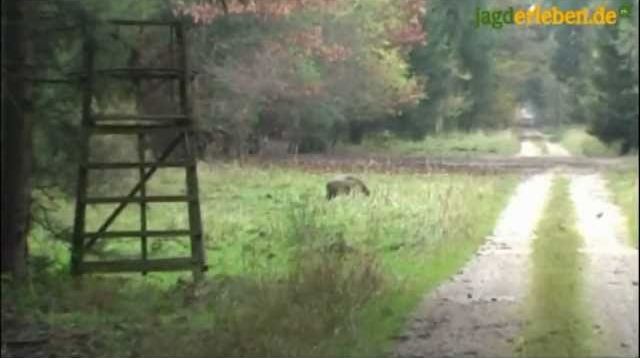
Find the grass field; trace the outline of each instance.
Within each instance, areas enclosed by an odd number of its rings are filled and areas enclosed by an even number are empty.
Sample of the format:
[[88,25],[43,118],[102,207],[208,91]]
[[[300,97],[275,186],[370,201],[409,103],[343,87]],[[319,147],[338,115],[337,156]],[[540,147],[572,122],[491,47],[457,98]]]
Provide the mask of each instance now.
[[547,206],[554,210],[547,210],[536,230],[536,238],[533,244],[533,262],[532,283],[528,306],[528,316],[531,324],[526,327],[518,348],[521,357],[588,357],[591,329],[588,315],[582,299],[583,282],[580,268],[583,257],[578,251],[583,240],[574,227],[575,215],[569,196],[568,179],[560,178],[554,182],[550,199]]
[[397,139],[391,136],[380,135],[366,138],[362,147],[369,152],[388,152],[407,155],[446,156],[461,157],[468,157],[497,154],[502,155],[511,155],[516,154],[519,150],[520,146],[518,138],[509,130],[503,130],[501,131],[448,132],[436,135],[430,135],[420,141],[409,141]]
[[609,145],[605,144],[595,137],[589,134],[584,127],[562,127],[558,128],[552,128],[545,130],[550,136],[550,141],[559,143],[573,155],[577,156],[596,157],[613,157],[618,155],[620,149],[615,145]]
[[[278,355],[383,356],[423,294],[457,271],[491,231],[518,178],[505,176],[361,174],[373,193],[370,197],[343,197],[328,203],[324,198],[324,182],[331,176],[278,168],[264,169],[231,165],[200,166],[200,186],[209,270],[206,281],[197,287],[187,281],[189,274],[156,274],[84,278],[79,287],[67,277],[68,253],[66,244],[52,240],[49,233],[37,227],[30,242],[35,275],[31,287],[3,295],[3,309],[17,303],[16,314],[48,321],[56,331],[51,343],[61,357],[76,352],[105,356],[216,356],[220,355],[267,356]],[[173,205],[151,206],[149,228],[186,228],[186,209]],[[184,177],[181,173],[168,171],[151,180],[149,192],[180,193]],[[150,243],[152,258],[189,252],[185,241],[169,239]],[[133,257],[139,254],[139,242],[122,240],[100,247],[110,257]],[[72,206],[61,201],[49,220],[71,223]],[[133,208],[116,224],[119,229],[134,229],[137,222],[137,210]],[[103,207],[89,212],[90,225],[97,225],[108,208]]]
[[612,193],[614,202],[623,210],[627,220],[627,226],[631,245],[638,249],[638,236],[639,238],[638,219],[639,215],[638,210],[638,174],[637,169],[633,171],[621,171],[611,172],[606,175],[608,186]]

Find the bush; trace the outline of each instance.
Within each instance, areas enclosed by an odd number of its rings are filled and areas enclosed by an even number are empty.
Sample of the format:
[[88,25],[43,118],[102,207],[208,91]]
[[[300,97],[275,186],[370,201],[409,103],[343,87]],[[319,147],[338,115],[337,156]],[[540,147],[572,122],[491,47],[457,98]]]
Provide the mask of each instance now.
[[[187,320],[176,326],[168,325],[152,334],[143,344],[145,354],[153,356],[285,356],[315,355],[332,350],[330,340],[347,332],[357,312],[384,288],[384,279],[376,256],[369,252],[347,245],[340,235],[315,219],[320,209],[304,202],[293,204],[285,240],[290,246],[292,252],[287,273],[283,277],[263,275],[250,279],[238,277],[221,276],[204,284],[209,286],[208,293],[201,297],[199,302],[213,318],[203,327]],[[182,332],[192,332],[170,340],[176,330]]]
[[419,141],[411,141],[401,140],[388,133],[384,132],[365,137],[364,147],[371,151],[382,150],[405,154],[451,156],[470,156],[488,154],[503,154],[505,155],[517,153],[519,146],[518,140],[511,131],[504,130],[500,131],[448,132],[440,134],[430,135]]
[[619,151],[619,143],[615,143],[611,145],[606,144],[590,134],[582,127],[577,127],[566,130],[562,135],[561,144],[574,155],[591,157],[602,156],[615,156]]

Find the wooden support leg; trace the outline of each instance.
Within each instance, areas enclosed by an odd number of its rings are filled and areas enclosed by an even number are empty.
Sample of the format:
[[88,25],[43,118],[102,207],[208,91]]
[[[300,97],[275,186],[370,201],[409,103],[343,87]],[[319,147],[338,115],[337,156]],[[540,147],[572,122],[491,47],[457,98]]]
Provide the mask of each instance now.
[[89,158],[89,144],[90,134],[88,127],[92,124],[91,109],[91,105],[93,97],[93,88],[94,48],[95,44],[93,39],[88,35],[89,31],[85,22],[82,27],[84,39],[83,48],[83,65],[88,75],[83,82],[82,111],[81,148],[80,147],[81,155],[78,172],[76,192],[76,203],[74,223],[74,230],[72,242],[71,269],[72,275],[76,276],[81,274],[81,266],[84,254],[84,243],[85,221],[86,203],[88,180],[88,170],[87,165]]
[[[82,164],[79,166],[76,193],[76,202],[74,224],[74,229],[72,242],[71,267],[71,271],[72,275],[77,276],[81,274],[80,266],[82,262],[84,254],[84,242],[85,220],[86,204],[85,200],[87,195],[88,173],[86,166]],[[86,133],[83,133],[82,158],[81,160],[86,163],[87,155],[86,151],[88,146],[88,137]]]
[[194,261],[194,266],[193,273],[194,281],[200,281],[203,277],[203,273],[206,269],[205,262],[205,256],[200,207],[198,198],[199,193],[198,184],[196,160],[194,151],[192,147],[191,132],[185,131],[184,138],[185,153],[188,159],[191,163],[186,169],[186,180],[188,196],[192,198],[188,203],[189,220],[191,232],[191,254]]
[[[140,196],[141,200],[140,205],[140,231],[143,233],[141,237],[141,258],[143,262],[147,262],[147,237],[145,234],[147,230],[147,218],[146,214],[147,210],[147,205],[145,200],[146,196],[146,181],[144,181],[145,173],[145,152],[146,148],[145,143],[145,135],[142,133],[138,133],[138,162],[140,163],[139,174],[140,181],[142,185],[140,189]],[[142,271],[143,276],[147,274],[147,271]]]

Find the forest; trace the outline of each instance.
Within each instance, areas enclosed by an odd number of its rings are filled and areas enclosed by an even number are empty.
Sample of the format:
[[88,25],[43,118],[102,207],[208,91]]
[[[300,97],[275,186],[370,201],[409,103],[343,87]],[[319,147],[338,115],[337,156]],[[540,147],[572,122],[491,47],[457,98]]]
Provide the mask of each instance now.
[[[2,357],[181,356],[461,356],[585,356],[638,354],[637,322],[638,298],[638,1],[460,0],[2,0]],[[552,9],[610,10],[618,21],[603,25],[520,25],[482,26],[479,15],[520,10],[532,13]],[[602,326],[613,345],[596,343],[604,337],[591,331]],[[622,327],[605,320],[605,311],[622,318]],[[605,305],[607,299],[621,302],[616,309]],[[612,280],[623,282],[613,290],[605,285]],[[487,303],[483,314],[473,307]]]

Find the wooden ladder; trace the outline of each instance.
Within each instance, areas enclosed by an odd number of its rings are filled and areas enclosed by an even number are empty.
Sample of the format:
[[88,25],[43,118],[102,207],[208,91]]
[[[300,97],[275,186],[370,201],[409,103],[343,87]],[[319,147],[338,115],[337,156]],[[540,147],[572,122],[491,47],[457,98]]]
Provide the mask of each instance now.
[[[187,40],[182,23],[175,21],[144,21],[110,20],[108,24],[116,26],[169,26],[170,36],[175,36],[176,44],[171,51],[178,51],[178,68],[120,68],[94,69],[95,41],[84,24],[84,47],[83,71],[79,74],[83,89],[81,139],[81,158],[78,171],[76,204],[72,247],[71,270],[73,275],[97,272],[103,273],[169,271],[192,270],[195,281],[200,279],[207,268],[203,243],[203,235],[199,199],[196,161],[193,143],[193,120],[190,96],[190,84],[192,76],[189,64]],[[166,115],[112,114],[93,113],[92,102],[96,78],[143,81],[160,79],[178,82],[180,114]],[[124,135],[137,137],[137,162],[90,162],[90,137],[101,135]],[[139,171],[139,180],[125,196],[101,197],[88,197],[89,172],[93,170],[112,170],[130,169]],[[148,230],[147,225],[147,206],[152,203],[174,203],[187,202],[189,228],[182,230]],[[101,261],[85,261],[85,253],[98,241],[112,238],[140,238],[141,246],[140,259]],[[159,168],[184,168],[186,172],[186,195],[147,195],[147,182]],[[191,256],[159,259],[148,259],[148,238],[159,238],[164,237],[190,237]],[[164,131],[171,130],[176,136],[153,162],[145,161],[146,136],[160,130]],[[107,230],[129,204],[137,204],[140,208],[140,229],[133,231],[113,231]],[[118,204],[94,233],[86,231],[86,213],[87,205]],[[184,149],[183,160],[167,160],[181,144]]]

